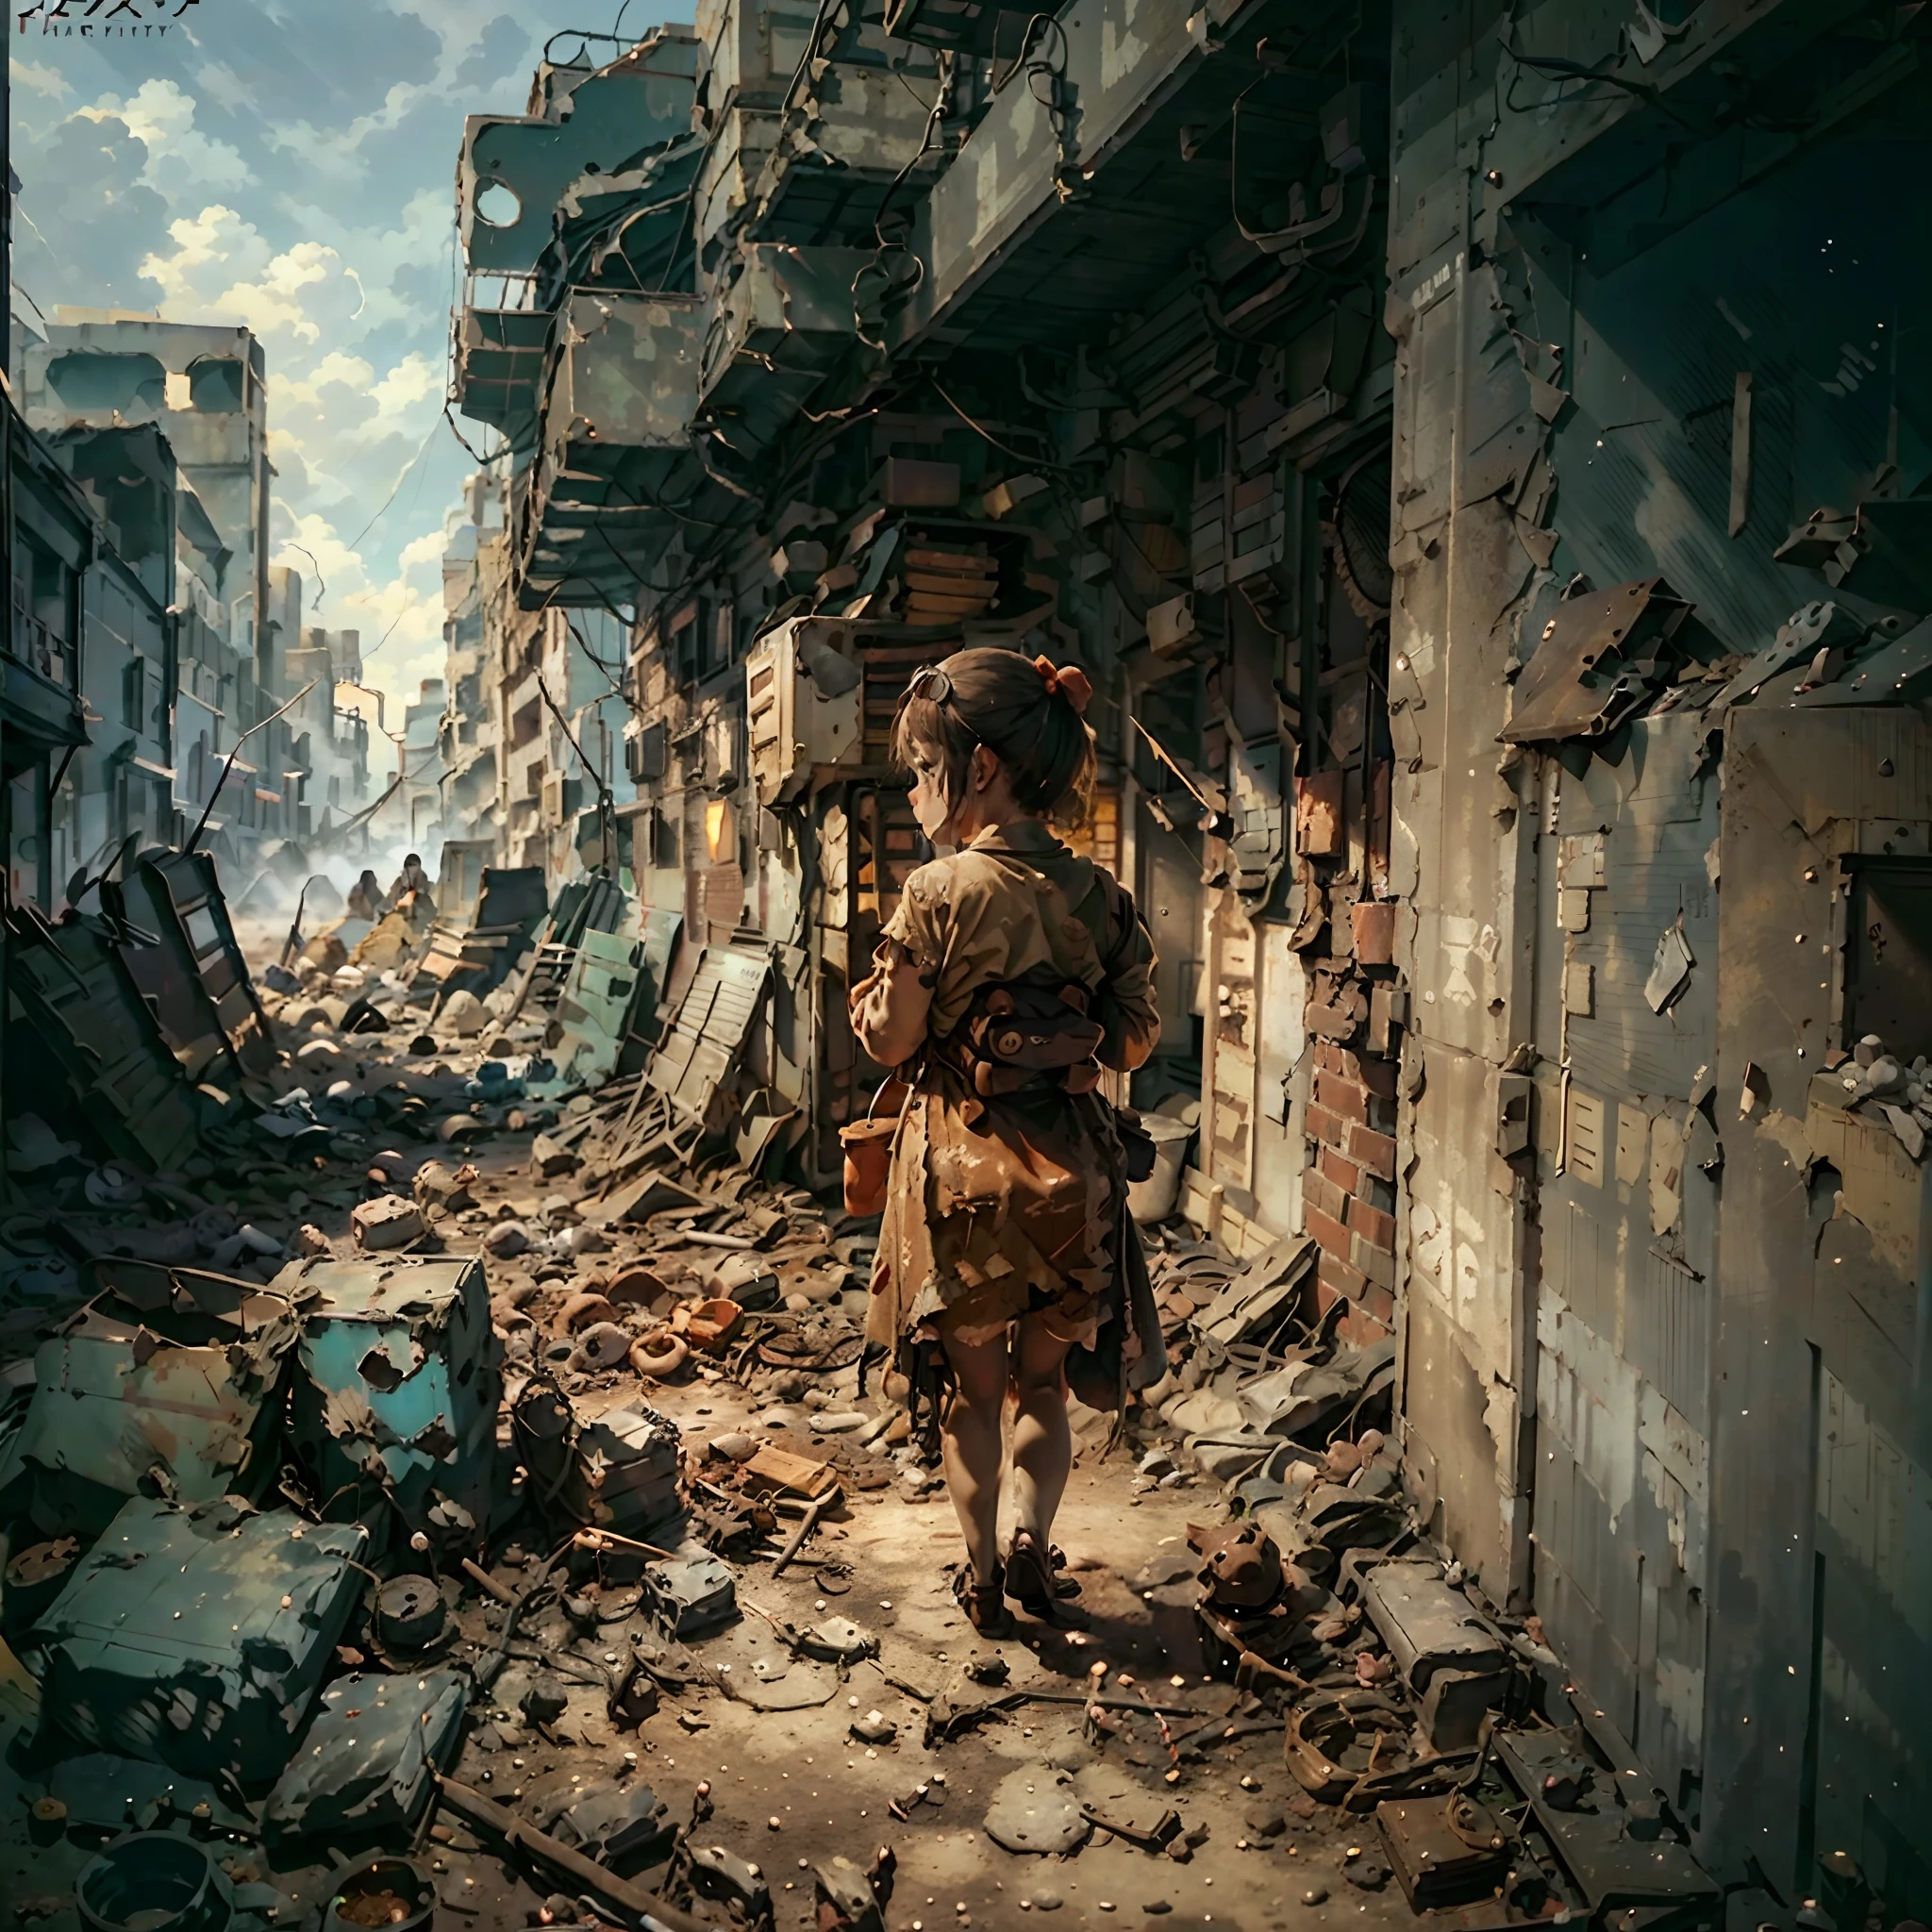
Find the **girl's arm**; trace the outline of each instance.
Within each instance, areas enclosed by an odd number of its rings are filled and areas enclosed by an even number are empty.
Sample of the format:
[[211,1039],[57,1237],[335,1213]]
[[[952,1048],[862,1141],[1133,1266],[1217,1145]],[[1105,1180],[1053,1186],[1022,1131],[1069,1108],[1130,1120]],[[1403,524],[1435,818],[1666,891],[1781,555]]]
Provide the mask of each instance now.
[[874,971],[851,990],[849,1007],[853,1029],[863,1050],[880,1066],[896,1067],[910,1059],[926,1037],[927,1021],[932,1000],[932,987],[924,982],[905,948],[893,940],[883,941],[874,957]]
[[1160,1021],[1153,982],[1155,952],[1151,938],[1129,895],[1116,887],[1123,931],[1105,963],[1108,974],[1096,1016],[1107,1030],[1096,1056],[1106,1067],[1124,1071],[1137,1070],[1149,1058],[1159,1040]]

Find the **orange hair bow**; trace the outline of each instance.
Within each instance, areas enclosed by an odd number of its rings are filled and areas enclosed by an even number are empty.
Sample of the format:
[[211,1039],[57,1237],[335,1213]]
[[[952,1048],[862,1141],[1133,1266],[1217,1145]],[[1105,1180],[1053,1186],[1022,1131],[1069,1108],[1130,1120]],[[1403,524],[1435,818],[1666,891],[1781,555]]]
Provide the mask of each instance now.
[[1070,665],[1056,668],[1048,658],[1041,656],[1033,659],[1034,667],[1041,676],[1048,693],[1065,695],[1077,714],[1084,715],[1091,699],[1092,688],[1088,675],[1079,666]]

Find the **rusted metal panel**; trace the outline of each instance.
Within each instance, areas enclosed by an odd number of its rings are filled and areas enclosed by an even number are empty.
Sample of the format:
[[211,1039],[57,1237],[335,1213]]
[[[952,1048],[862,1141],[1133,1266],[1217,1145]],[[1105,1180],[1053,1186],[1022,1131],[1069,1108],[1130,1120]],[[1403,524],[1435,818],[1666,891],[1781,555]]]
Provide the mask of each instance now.
[[[190,1774],[257,1786],[277,1776],[287,1763],[297,1733],[333,1659],[333,1648],[362,1589],[367,1533],[359,1524],[312,1524],[285,1509],[259,1515],[245,1505],[217,1500],[193,1510],[138,1497],[126,1503],[34,1627],[31,1640],[43,1656],[42,1707],[63,1730],[103,1750],[169,1766]],[[205,1614],[211,1602],[224,1609],[218,1618]]]
[[247,1283],[196,1271],[117,1259],[94,1264],[104,1291],[41,1345],[35,1356],[34,1399],[0,1466],[0,1494],[26,1510],[44,1535],[99,1534],[127,1499],[154,1488],[192,1505],[228,1493],[256,1494],[270,1469],[284,1364],[296,1341],[299,1323],[290,1301]]
[[27,903],[7,913],[8,990],[13,1008],[8,1045],[8,1084],[45,1081],[42,1091],[72,1098],[72,1121],[110,1152],[158,1171],[177,1171],[199,1144],[199,1127],[193,1094],[132,976],[114,927],[84,916],[52,926]]
[[[1588,927],[1548,949],[1551,958],[1572,957],[1594,967],[1595,1009],[1559,1028],[1546,1018],[1541,1030],[1561,1040],[1575,1079],[1596,1092],[1688,1098],[1691,1079],[1713,1058],[1716,989],[1716,894],[1708,865],[1718,836],[1718,794],[1714,773],[1705,774],[1707,727],[1695,715],[1635,721],[1631,728],[1632,757],[1610,766],[1597,760],[1579,777],[1560,774],[1554,819],[1559,851],[1542,858],[1543,894],[1555,902],[1566,889],[1561,849],[1577,838],[1592,841],[1591,907]],[[1649,1007],[1643,992],[1660,932],[1679,921],[1694,962],[1686,987],[1661,1014]]]
[[492,1330],[485,1274],[476,1261],[398,1259],[383,1261],[301,1261],[276,1275],[277,1291],[302,1302],[303,1329],[290,1407],[290,1436],[319,1512],[332,1519],[359,1518],[377,1534],[425,1532],[443,1551],[467,1551],[489,1524],[493,1497],[496,1414],[501,1395],[502,1348]]
[[[1912,712],[1762,710],[1744,705],[1726,720],[1716,1102],[1724,1152],[1716,1374],[1724,1398],[1713,1442],[1712,1504],[1724,1560],[1715,1578],[1711,1778],[1730,1816],[1771,1820],[1795,1813],[1797,1771],[1777,1749],[1779,1727],[1802,1736],[1809,1684],[1783,1665],[1812,1654],[1814,1636],[1830,1650],[1822,1690],[1859,1743],[1848,1753],[1832,1742],[1819,1763],[1820,1822],[1858,1856],[1881,1856],[1884,1833],[1904,1834],[1930,1802],[1924,1729],[1893,1699],[1922,1684],[1924,1648],[1876,1608],[1884,1591],[1861,1557],[1807,1521],[1795,1526],[1782,1499],[1793,1485],[1812,1491],[1821,1449],[1790,1426],[1792,1416],[1819,1413],[1834,1382],[1863,1408],[1899,1416],[1898,1450],[1922,1469],[1932,1461],[1923,1402],[1900,1403],[1900,1383],[1921,1374],[1928,1342],[1922,1316],[1912,1320],[1911,1357],[1856,1344],[1869,1322],[1857,1298],[1899,1272],[1904,1256],[1883,1258],[1889,1212],[1879,1157],[1821,1133],[1825,1209],[1841,1203],[1820,1241],[1808,1223],[1814,1195],[1797,1179],[1812,1158],[1812,1078],[1832,1038],[1831,853],[1859,845],[1858,823],[1867,813],[1906,824],[1932,815],[1926,724]],[[1746,1121],[1734,1113],[1747,1066],[1756,1068],[1763,1097]],[[1814,1631],[1814,1554],[1823,1557],[1823,1630]],[[1921,1237],[1907,1277],[1922,1282],[1928,1265]],[[1822,1779],[1828,1765],[1840,1773],[1827,1805]],[[1791,1267],[1818,1242],[1818,1266]]]
[[1524,671],[1516,681],[1510,719],[1500,736],[1513,743],[1548,743],[1605,737],[1642,706],[1684,659],[1684,632],[1701,628],[1691,625],[1690,606],[1672,592],[1661,577],[1653,577],[1561,603],[1544,621]]

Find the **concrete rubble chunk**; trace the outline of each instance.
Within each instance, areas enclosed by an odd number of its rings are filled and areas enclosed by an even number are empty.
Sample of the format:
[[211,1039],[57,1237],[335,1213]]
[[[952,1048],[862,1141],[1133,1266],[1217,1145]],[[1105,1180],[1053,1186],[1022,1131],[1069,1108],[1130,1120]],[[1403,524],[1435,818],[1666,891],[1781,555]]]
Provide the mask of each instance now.
[[460,990],[448,996],[436,1017],[436,1024],[441,1029],[467,1039],[481,1034],[490,1022],[490,1015],[482,999],[469,990]]
[[506,1259],[523,1253],[530,1246],[530,1237],[527,1229],[521,1221],[510,1220],[494,1223],[484,1235],[482,1245],[489,1254],[499,1259]]
[[815,1924],[819,1932],[886,1932],[885,1907],[891,1894],[891,1867],[888,1854],[868,1873],[845,1857],[836,1857],[813,1868]]
[[368,1252],[380,1252],[405,1245],[424,1234],[422,1214],[416,1204],[393,1193],[358,1204],[351,1212],[351,1229],[358,1246]]
[[1008,1774],[994,1789],[985,1815],[985,1828],[989,1836],[1005,1850],[1014,1853],[1064,1856],[1083,1844],[1091,1830],[1070,1777],[1041,1767],[1027,1766]]
[[546,1135],[540,1133],[533,1139],[529,1164],[533,1173],[543,1178],[553,1178],[574,1173],[578,1165],[576,1155]]
[[454,1169],[441,1161],[431,1159],[418,1168],[412,1180],[412,1191],[419,1206],[438,1208],[454,1213],[474,1204],[472,1188],[477,1177],[477,1171],[472,1163],[464,1163]]

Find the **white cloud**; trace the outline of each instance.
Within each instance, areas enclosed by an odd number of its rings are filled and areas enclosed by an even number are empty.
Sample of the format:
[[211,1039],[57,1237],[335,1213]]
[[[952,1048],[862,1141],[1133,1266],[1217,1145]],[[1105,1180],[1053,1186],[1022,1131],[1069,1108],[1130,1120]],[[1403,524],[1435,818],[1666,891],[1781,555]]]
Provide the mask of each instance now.
[[424,532],[407,543],[399,553],[398,567],[406,574],[414,569],[428,564],[436,564],[440,570],[441,560],[450,541],[444,530],[440,527]]
[[[328,589],[327,605],[331,609],[341,607],[346,596],[366,590],[366,573],[360,552],[348,548],[325,516],[312,512],[291,518],[291,534],[273,560],[302,571],[311,580],[318,569]],[[327,620],[332,627],[355,627],[331,615]]]
[[391,84],[379,109],[357,117],[344,128],[320,127],[305,120],[269,130],[266,139],[270,147],[295,158],[315,179],[344,182],[360,178],[366,171],[359,148],[371,134],[393,130],[417,102],[434,92],[432,87],[399,82]]
[[65,77],[56,69],[50,66],[26,61],[17,58],[9,58],[9,76],[15,87],[23,87],[46,95],[56,101],[63,101],[71,91]]
[[218,204],[206,207],[196,218],[180,217],[169,224],[169,232],[175,245],[173,255],[151,254],[142,264],[142,278],[159,283],[169,309],[201,308],[213,288],[238,268],[244,273],[266,266],[274,252],[257,230],[233,209]]
[[142,275],[163,289],[162,308],[171,320],[239,322],[268,340],[281,334],[298,342],[318,343],[326,328],[333,339],[360,303],[359,291],[334,249],[308,240],[275,255],[256,228],[229,208],[217,204],[169,224],[175,252],[151,254],[142,263]]
[[386,418],[402,412],[428,397],[441,395],[445,385],[441,364],[432,364],[425,355],[412,351],[375,386],[371,393],[380,415]]
[[332,348],[303,376],[289,375],[270,382],[270,395],[275,412],[278,417],[296,406],[319,406],[321,390],[340,385],[360,395],[366,394],[375,380],[373,366],[361,357]]
[[91,121],[120,118],[150,151],[142,180],[173,203],[208,188],[234,188],[249,184],[250,173],[239,150],[230,143],[205,136],[194,127],[196,102],[170,78],[150,78],[128,99],[104,93],[92,106],[77,110]]

